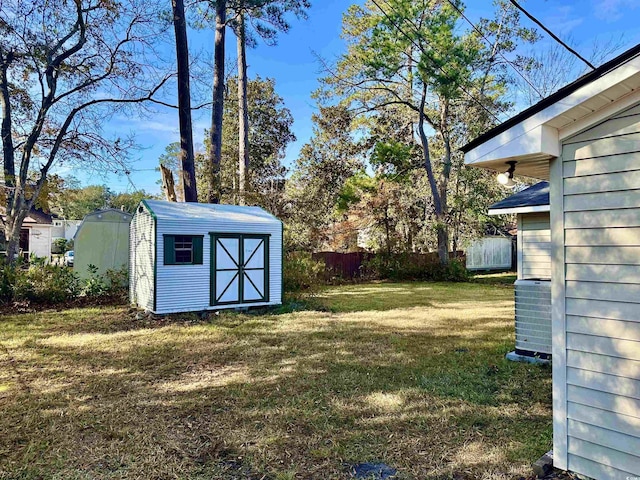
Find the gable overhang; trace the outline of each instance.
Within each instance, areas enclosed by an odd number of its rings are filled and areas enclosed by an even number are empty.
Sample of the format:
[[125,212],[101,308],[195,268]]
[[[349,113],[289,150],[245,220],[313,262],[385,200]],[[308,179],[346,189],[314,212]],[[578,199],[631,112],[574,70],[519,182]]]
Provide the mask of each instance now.
[[640,44],[595,70],[589,73],[533,106],[474,140],[462,148],[465,155],[465,164],[497,171],[506,171],[506,161],[517,161],[516,174],[542,179],[549,179],[549,161],[560,155],[560,145],[562,140],[588,128],[623,108],[640,102]]
[[546,212],[550,212],[550,206],[548,203],[547,205],[527,206],[516,207],[495,209],[488,209],[488,215],[520,214],[537,213]]

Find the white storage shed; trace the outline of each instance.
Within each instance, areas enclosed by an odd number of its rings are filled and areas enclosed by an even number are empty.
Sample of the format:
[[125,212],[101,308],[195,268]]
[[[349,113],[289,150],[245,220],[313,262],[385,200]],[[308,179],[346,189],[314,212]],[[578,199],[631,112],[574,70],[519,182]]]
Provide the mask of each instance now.
[[137,208],[130,229],[130,302],[153,313],[160,314],[282,304],[282,248],[283,226],[281,221],[261,208],[213,204],[181,203],[145,199]]
[[626,480],[640,477],[640,45],[637,45],[476,139],[463,148],[466,164],[505,172],[508,162],[516,162],[516,173],[550,181],[552,363],[553,375],[553,462],[556,467],[600,480]]

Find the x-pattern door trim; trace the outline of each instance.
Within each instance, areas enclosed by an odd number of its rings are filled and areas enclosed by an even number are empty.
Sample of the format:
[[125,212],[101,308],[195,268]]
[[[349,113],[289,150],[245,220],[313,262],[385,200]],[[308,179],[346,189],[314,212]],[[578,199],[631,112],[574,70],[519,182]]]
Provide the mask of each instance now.
[[[262,303],[268,301],[269,297],[269,239],[270,235],[256,234],[218,233],[211,232],[211,263],[210,267],[211,275],[211,287],[210,302],[212,306],[253,303]],[[217,248],[219,244],[237,268],[217,268]],[[222,271],[237,272],[230,280],[222,292],[217,296],[217,273]],[[239,293],[237,301],[219,302],[237,278],[238,282]],[[238,259],[234,257],[220,240],[226,238],[238,240]],[[244,282],[245,278],[261,297],[256,299],[244,300]],[[263,271],[264,278],[262,292],[245,271]],[[244,259],[244,239],[255,239],[260,241],[253,249],[246,261]],[[262,267],[245,267],[262,247],[264,258]]]

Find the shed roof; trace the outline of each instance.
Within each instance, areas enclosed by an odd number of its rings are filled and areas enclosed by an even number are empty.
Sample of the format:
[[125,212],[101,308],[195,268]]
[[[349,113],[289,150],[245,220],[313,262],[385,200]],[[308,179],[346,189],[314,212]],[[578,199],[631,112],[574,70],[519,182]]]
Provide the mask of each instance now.
[[513,213],[524,213],[545,212],[549,212],[549,183],[544,180],[489,207],[489,215],[495,215]]
[[119,209],[111,208],[102,209],[96,210],[86,215],[85,216],[83,221],[88,219],[91,217],[99,217],[106,213],[113,214],[117,214],[111,218],[116,218],[120,215],[123,216],[119,219],[130,221],[133,215],[125,211]]
[[158,220],[173,220],[177,219],[192,220],[207,220],[205,221],[219,220],[227,222],[248,223],[280,223],[280,220],[260,207],[254,206],[244,206],[213,204],[196,203],[188,202],[182,203],[157,200],[143,200],[143,202],[156,217]]

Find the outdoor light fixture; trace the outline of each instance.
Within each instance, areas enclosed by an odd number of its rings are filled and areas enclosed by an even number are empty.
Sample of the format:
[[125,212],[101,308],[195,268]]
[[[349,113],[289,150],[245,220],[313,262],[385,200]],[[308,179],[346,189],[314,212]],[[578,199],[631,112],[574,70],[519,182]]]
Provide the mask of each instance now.
[[516,182],[513,179],[515,169],[516,161],[509,161],[505,164],[509,165],[509,169],[505,173],[500,173],[497,177],[497,181],[502,185],[508,188],[513,188],[516,186]]

